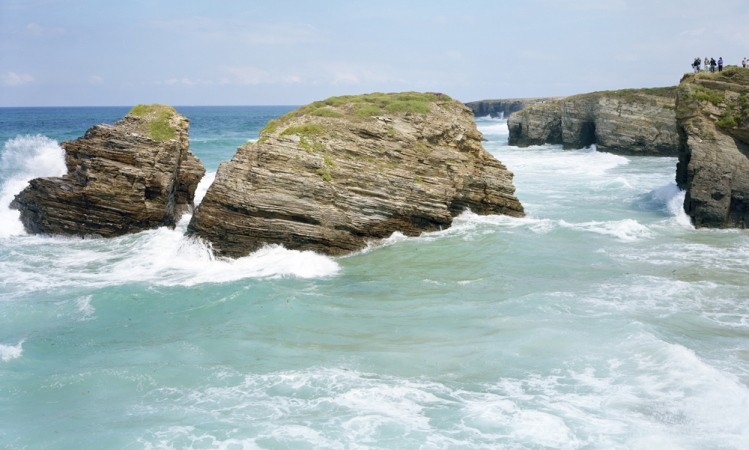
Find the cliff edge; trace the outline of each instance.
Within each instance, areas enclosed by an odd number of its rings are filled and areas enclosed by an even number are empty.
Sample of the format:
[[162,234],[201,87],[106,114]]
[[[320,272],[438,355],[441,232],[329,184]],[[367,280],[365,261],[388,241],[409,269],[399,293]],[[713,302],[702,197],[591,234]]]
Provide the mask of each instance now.
[[398,94],[376,94],[336,97],[312,103],[270,122],[261,132],[259,142],[242,145],[230,161],[221,163],[214,182],[193,215],[187,234],[209,241],[217,255],[233,257],[245,256],[266,244],[281,244],[290,249],[311,250],[330,255],[341,255],[362,249],[371,240],[386,238],[396,231],[412,236],[449,227],[453,217],[467,208],[478,214],[501,214],[523,217],[523,207],[514,195],[513,174],[481,146],[481,134],[477,129],[470,109],[444,94],[406,92]]
[[720,73],[686,74],[679,85],[676,110],[680,135],[680,149],[676,180],[680,188],[687,190],[684,208],[696,227],[727,228],[746,228],[749,223],[749,70],[729,66]]
[[664,156],[678,156],[679,141],[676,122],[675,106],[676,87],[670,88],[630,89],[582,94],[543,103],[529,104],[523,109],[508,118],[509,144],[521,147],[546,144],[560,144],[566,149],[577,149],[596,144],[598,150],[623,155]]
[[493,118],[508,118],[511,114],[523,110],[526,106],[541,103],[555,102],[565,97],[548,97],[546,98],[521,98],[507,99],[483,100],[465,103],[473,112],[475,117],[482,117],[489,116]]
[[193,207],[194,192],[205,171],[199,159],[189,151],[189,120],[167,105],[138,105],[119,121],[112,125],[97,125],[89,129],[82,138],[62,143],[68,173],[62,177],[38,178],[30,181],[28,187],[16,196],[10,207],[20,210],[20,217],[27,232],[58,235],[111,237],[163,226],[174,227],[182,214]]

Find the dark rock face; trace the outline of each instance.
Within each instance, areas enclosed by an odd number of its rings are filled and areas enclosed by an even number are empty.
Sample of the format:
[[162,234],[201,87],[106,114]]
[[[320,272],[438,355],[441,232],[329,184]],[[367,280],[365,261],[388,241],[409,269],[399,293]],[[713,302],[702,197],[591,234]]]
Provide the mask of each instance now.
[[508,118],[509,144],[521,147],[545,144],[561,144],[566,149],[577,149],[596,144],[599,151],[625,155],[666,156],[677,156],[679,143],[675,112],[675,89],[661,88],[602,92],[578,95],[540,104],[529,105]]
[[205,171],[199,159],[189,151],[189,120],[175,112],[173,108],[162,105],[139,105],[121,120],[112,125],[98,125],[89,129],[83,137],[62,143],[68,172],[64,177],[38,178],[30,181],[29,186],[16,196],[10,206],[21,211],[21,220],[28,232],[55,235],[111,237],[164,226],[174,227],[182,214],[192,208],[195,190]]
[[489,116],[495,118],[501,117],[508,118],[511,114],[523,109],[528,105],[551,102],[564,98],[562,97],[550,97],[546,98],[526,98],[510,99],[484,100],[466,103],[465,105],[469,107],[473,112],[475,117],[482,117]]
[[725,228],[746,228],[749,224],[749,99],[747,95],[749,88],[749,71],[737,68],[726,68],[722,73],[710,74],[687,75],[682,80],[677,99],[677,116],[680,135],[680,151],[676,177],[679,188],[687,190],[684,208],[696,227]]
[[504,214],[517,217],[524,216],[523,207],[514,195],[513,174],[483,148],[470,109],[442,94],[402,93],[339,97],[305,106],[269,124],[262,132],[258,143],[249,143],[239,148],[231,161],[221,163],[214,182],[196,210],[187,233],[208,241],[218,255],[233,257],[245,256],[266,244],[282,244],[288,249],[311,250],[330,255],[342,255],[364,248],[370,240],[382,239],[397,231],[409,236],[450,227],[453,217],[467,208],[478,214]]

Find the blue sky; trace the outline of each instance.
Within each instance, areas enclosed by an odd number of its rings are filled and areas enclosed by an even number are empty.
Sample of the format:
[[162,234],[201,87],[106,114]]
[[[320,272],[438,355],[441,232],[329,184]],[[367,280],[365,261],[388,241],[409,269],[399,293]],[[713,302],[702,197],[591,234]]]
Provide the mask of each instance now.
[[749,2],[728,0],[646,0],[402,1],[184,1],[0,0],[0,106],[54,106],[127,105],[156,102],[177,105],[242,105],[301,104],[335,95],[380,91],[440,91],[464,101],[492,98],[562,95],[608,89],[675,85],[696,56],[722,57],[729,63],[738,64],[749,52]]

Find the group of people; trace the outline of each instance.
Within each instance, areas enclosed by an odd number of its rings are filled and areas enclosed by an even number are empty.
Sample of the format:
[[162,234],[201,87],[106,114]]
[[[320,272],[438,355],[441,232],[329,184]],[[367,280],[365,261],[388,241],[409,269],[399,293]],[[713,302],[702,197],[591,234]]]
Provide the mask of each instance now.
[[[713,74],[717,65],[718,72],[722,72],[724,62],[721,56],[717,61],[713,58],[704,57],[704,71],[707,72],[708,70]],[[692,66],[695,73],[702,72],[701,67],[703,63],[702,59],[698,57],[694,59]],[[741,65],[746,68],[747,63],[747,59],[745,57]]]

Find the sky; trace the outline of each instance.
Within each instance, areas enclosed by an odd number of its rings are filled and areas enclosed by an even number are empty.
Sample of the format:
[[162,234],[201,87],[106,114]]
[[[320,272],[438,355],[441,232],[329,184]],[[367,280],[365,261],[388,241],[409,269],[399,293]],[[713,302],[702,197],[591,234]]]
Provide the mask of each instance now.
[[106,1],[80,0],[0,0],[0,106],[126,106],[141,103],[163,103],[175,105],[298,105],[336,95],[376,92],[420,91],[443,92],[462,101],[488,99],[568,95],[599,90],[676,85],[697,56],[723,57],[727,64],[738,64],[749,55],[749,0],[619,0],[371,1],[132,0]]

